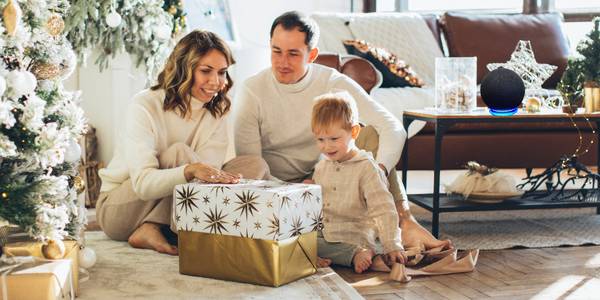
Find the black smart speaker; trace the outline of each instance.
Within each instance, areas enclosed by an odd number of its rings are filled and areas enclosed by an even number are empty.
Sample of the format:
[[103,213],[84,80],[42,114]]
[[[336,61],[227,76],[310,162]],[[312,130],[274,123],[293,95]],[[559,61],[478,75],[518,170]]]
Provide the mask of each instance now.
[[518,106],[522,101],[525,94],[525,86],[521,77],[513,71],[502,67],[500,67],[486,74],[481,83],[481,98],[488,107],[491,114],[501,116],[514,115],[518,110]]

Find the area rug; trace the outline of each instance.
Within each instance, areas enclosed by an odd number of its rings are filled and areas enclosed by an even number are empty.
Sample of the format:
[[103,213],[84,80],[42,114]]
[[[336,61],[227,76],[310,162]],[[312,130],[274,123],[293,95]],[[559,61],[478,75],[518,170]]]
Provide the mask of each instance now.
[[132,249],[127,243],[109,240],[103,232],[86,232],[86,244],[97,252],[97,264],[90,271],[90,279],[81,284],[80,300],[97,299],[363,299],[363,297],[330,268],[319,269],[317,274],[295,282],[276,288],[267,287],[182,275],[178,271],[178,257],[169,256],[149,250]]
[[[596,208],[586,208],[584,209],[564,209],[513,211],[443,213],[440,216],[440,238],[445,239],[450,239],[458,249],[466,249],[477,248],[483,250],[503,249],[524,247],[531,248],[565,246],[600,245],[600,215],[595,214]],[[413,207],[412,211],[419,222],[427,229],[431,229],[431,213],[420,208]]]

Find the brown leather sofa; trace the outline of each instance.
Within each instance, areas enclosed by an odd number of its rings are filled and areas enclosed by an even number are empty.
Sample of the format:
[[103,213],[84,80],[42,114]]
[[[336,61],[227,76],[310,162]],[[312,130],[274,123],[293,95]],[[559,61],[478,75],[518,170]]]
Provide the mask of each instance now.
[[[519,40],[530,40],[538,62],[556,65],[558,69],[544,84],[544,88],[551,89],[555,88],[565,68],[569,49],[567,40],[561,28],[562,17],[558,14],[539,14],[533,15],[507,14],[481,15],[448,12],[441,16],[423,15],[434,36],[448,56],[478,56],[478,84],[487,72],[486,65],[491,62],[503,62],[509,60],[510,56]],[[549,122],[545,123],[518,123],[459,124],[448,130],[443,139],[442,152],[442,169],[460,169],[467,161],[473,160],[496,167],[548,167],[563,155],[572,154],[576,148],[579,138],[576,128],[569,122]],[[316,62],[334,67],[357,81],[368,93],[377,82],[376,74],[373,65],[360,58],[334,55],[321,55]],[[429,124],[408,142],[410,150],[409,169],[433,169],[434,128]],[[597,145],[593,144],[588,153],[578,159],[588,165],[596,165]],[[591,139],[598,143],[587,123],[578,123],[578,127],[583,131],[584,141]],[[479,98],[477,106],[486,106]]]

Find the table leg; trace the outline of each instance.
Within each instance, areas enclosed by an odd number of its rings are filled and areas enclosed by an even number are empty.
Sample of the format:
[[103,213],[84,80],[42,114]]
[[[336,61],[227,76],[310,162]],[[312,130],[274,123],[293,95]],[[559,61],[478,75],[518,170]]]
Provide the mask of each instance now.
[[[402,155],[401,153],[402,163],[402,183],[405,189],[407,189],[407,181],[408,159],[408,134],[407,134],[404,145],[402,149]],[[406,131],[407,133],[409,125],[415,120],[404,116],[403,117],[403,125]]]
[[452,124],[446,124],[439,121],[435,125],[435,136],[434,159],[434,180],[433,199],[432,222],[432,233],[437,239],[439,236],[439,220],[440,182],[441,160],[442,139],[445,132]]
[[[596,121],[596,126],[595,131],[596,135],[597,153],[597,168],[596,173],[600,173],[600,121]],[[599,206],[597,206],[596,212],[599,216],[600,214],[600,203]],[[598,191],[599,189],[598,193],[600,193],[600,183],[598,183]]]

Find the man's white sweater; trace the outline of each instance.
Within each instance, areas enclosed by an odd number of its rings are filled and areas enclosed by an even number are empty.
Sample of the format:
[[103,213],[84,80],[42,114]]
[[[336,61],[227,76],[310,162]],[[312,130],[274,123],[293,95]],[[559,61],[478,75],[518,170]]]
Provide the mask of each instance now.
[[394,167],[399,159],[406,135],[405,131],[399,121],[383,107],[372,99],[358,84],[348,77],[331,68],[316,64],[310,64],[307,74],[299,82],[292,84],[282,84],[278,82],[269,68],[246,80],[238,92],[236,101],[235,142],[237,155],[261,155],[269,165],[272,175],[282,180],[291,181],[298,181],[310,174],[318,160],[319,152],[311,130],[311,116],[314,98],[327,92],[348,91],[356,101],[361,122],[374,127],[378,133],[380,142],[376,160],[390,170]]

